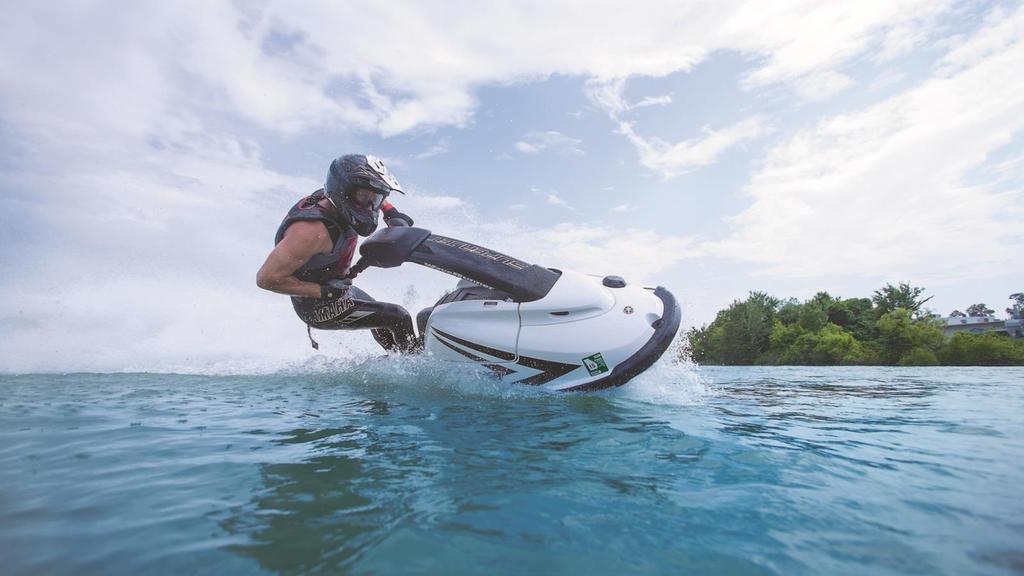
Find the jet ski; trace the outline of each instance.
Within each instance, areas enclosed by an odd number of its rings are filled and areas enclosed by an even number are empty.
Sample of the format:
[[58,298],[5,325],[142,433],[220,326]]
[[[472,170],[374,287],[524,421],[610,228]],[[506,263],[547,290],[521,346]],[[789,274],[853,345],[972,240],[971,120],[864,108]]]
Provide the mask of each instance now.
[[[414,227],[391,227],[378,230],[360,245],[360,258],[348,275],[351,279],[369,267],[392,268],[408,262],[432,268],[460,278],[455,288],[416,316],[417,335],[406,351],[425,353],[441,361],[479,364],[510,383],[542,387],[551,391],[590,391],[623,385],[655,363],[669,347],[678,330],[682,316],[674,296],[663,287],[649,288],[627,282],[619,276],[595,276],[531,264],[477,245]],[[400,317],[396,324],[411,325],[411,318],[405,309],[394,305]]]

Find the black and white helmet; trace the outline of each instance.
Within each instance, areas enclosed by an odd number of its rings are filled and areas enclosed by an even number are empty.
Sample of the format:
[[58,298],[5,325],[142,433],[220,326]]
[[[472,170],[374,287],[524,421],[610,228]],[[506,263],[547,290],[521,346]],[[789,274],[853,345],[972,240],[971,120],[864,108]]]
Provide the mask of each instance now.
[[[381,205],[391,192],[396,191],[404,194],[400,184],[379,158],[371,155],[359,155],[351,154],[336,158],[330,165],[324,186],[325,195],[343,217],[360,235],[367,236],[377,228],[377,216]],[[374,193],[370,207],[360,206],[353,201],[352,194],[359,189],[366,189]]]

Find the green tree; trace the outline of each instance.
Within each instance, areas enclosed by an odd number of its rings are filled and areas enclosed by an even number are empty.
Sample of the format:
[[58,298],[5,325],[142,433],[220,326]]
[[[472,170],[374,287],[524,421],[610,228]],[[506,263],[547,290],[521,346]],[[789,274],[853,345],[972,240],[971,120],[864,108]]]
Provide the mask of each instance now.
[[866,359],[865,350],[852,334],[833,324],[828,324],[818,333],[819,341],[815,348],[816,357],[826,361],[830,364],[841,364],[846,365],[863,363]]
[[789,299],[781,302],[781,303],[776,316],[781,322],[788,325],[798,323],[802,306],[794,297]]
[[982,303],[977,304],[973,304],[966,309],[967,316],[976,317],[985,317],[994,315],[996,312]]
[[828,321],[828,317],[826,311],[814,303],[809,302],[802,307],[799,318],[798,324],[807,332],[816,332],[822,329]]
[[831,306],[828,312],[828,321],[841,327],[851,333],[858,341],[865,342],[873,338],[873,326],[876,319],[874,315],[872,301],[867,298],[849,298],[838,301]]
[[852,335],[836,325],[829,323],[817,332],[806,332],[797,325],[786,327],[773,333],[773,343],[782,343],[788,340],[788,346],[776,357],[776,363],[791,365],[833,365],[861,363],[865,357],[863,347]]
[[[803,365],[876,364],[910,366],[926,366],[938,363],[956,365],[1024,365],[1024,341],[993,333],[980,334],[960,333],[944,343],[942,321],[923,316],[923,305],[929,298],[923,297],[923,290],[902,282],[899,286],[889,285],[875,292],[873,299],[861,298],[839,299],[822,291],[802,303],[794,299],[780,300],[761,292],[751,292],[747,299],[734,301],[728,308],[719,312],[712,324],[689,330],[687,336],[693,358],[697,362],[715,364],[780,364]],[[1024,293],[1011,295],[1014,305],[1006,311],[1019,316],[1024,309]],[[972,313],[992,314],[984,304],[976,304],[968,310]],[[916,307],[916,313],[900,306],[890,307],[902,302]],[[964,316],[964,312],[954,311],[953,316]]]
[[699,330],[692,330],[688,335],[695,361],[712,364],[741,365],[756,364],[761,355],[768,351],[779,300],[761,292],[751,292],[746,300],[733,302],[727,309],[719,312],[711,324]]
[[706,325],[700,328],[693,327],[687,331],[686,335],[689,346],[690,357],[695,362],[702,363],[706,362],[708,351],[708,341],[709,331]]
[[955,311],[951,312],[950,317],[965,317],[968,315],[963,312],[959,310],[953,310]]
[[933,321],[928,320],[914,321],[909,311],[902,308],[898,308],[883,315],[875,324],[880,359],[884,364],[893,365],[900,363],[904,358],[917,348],[922,348],[930,351],[934,354],[941,347],[943,340],[943,334],[941,328]]
[[880,289],[875,291],[872,300],[876,307],[877,314],[881,316],[900,308],[906,310],[916,318],[923,313],[922,306],[933,297],[922,298],[925,289],[920,287],[914,287],[905,282],[901,282],[896,286],[889,284]]
[[789,351],[797,340],[807,332],[797,323],[787,324],[777,319],[773,326],[773,330],[770,336],[770,344],[768,353],[761,357],[766,364],[785,364],[790,359],[788,355]]
[[911,350],[900,359],[899,366],[934,366],[939,365],[939,361],[935,352],[927,348],[918,347]]
[[806,303],[816,306],[825,311],[829,310],[834,305],[840,301],[840,299],[831,296],[828,292],[820,291]]
[[992,332],[982,334],[956,333],[940,350],[939,356],[943,364],[964,366],[985,365],[1024,365],[1024,341],[1012,339],[1004,335]]
[[1012,318],[1017,319],[1021,319],[1024,312],[1024,292],[1020,293],[1015,293],[1010,295],[1009,297],[1013,303],[1010,307],[1006,308],[1006,313]]
[[754,364],[761,353],[767,351],[778,300],[762,292],[751,292],[747,300],[736,304],[727,315],[724,326],[726,349],[722,355],[724,364]]

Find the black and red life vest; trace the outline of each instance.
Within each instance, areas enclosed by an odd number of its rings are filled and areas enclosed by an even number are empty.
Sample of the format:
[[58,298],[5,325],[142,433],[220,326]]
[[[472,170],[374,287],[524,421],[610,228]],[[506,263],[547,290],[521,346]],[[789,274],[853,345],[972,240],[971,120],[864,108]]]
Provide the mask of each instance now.
[[[332,279],[345,277],[349,272],[355,252],[358,235],[352,227],[339,218],[333,211],[318,204],[326,197],[323,188],[300,200],[291,208],[280,225],[275,236],[275,245],[282,240],[288,227],[296,221],[321,221],[325,224],[333,242],[333,250],[327,254],[316,254],[294,272],[294,276],[301,280],[322,284]],[[394,206],[385,199],[380,207],[386,222],[389,214],[399,214]]]
[[325,254],[316,254],[294,272],[294,276],[300,280],[322,284],[332,279],[347,276],[356,248],[358,235],[353,229],[334,215],[332,211],[317,204],[326,197],[322,189],[302,199],[291,208],[278,228],[275,238],[275,245],[282,240],[288,227],[293,223],[299,221],[322,221],[327,228],[333,243],[332,252]]

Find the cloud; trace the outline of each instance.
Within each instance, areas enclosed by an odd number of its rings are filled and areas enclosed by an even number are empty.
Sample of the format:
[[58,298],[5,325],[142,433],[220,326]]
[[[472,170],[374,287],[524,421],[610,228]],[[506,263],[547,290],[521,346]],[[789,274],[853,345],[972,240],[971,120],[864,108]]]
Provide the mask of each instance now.
[[623,213],[636,211],[637,207],[633,205],[629,204],[622,204],[612,208],[613,212]]
[[712,164],[728,149],[740,144],[763,136],[769,131],[761,117],[751,117],[719,130],[705,128],[703,137],[670,144],[657,138],[645,138],[639,135],[630,123],[620,123],[620,130],[638,150],[641,163],[648,168],[660,173],[665,178],[681,175],[700,167]]
[[391,198],[396,202],[400,201],[405,205],[411,205],[413,209],[433,212],[436,211],[446,211],[455,209],[466,210],[468,206],[465,201],[461,198],[443,195],[434,195],[418,189],[413,191],[408,195],[404,195],[397,198]]
[[[533,81],[556,74],[577,75],[604,81],[640,76],[657,77],[691,69],[713,52],[725,50],[746,54],[756,65],[745,77],[748,87],[793,81],[830,70],[883,45],[912,46],[926,36],[936,15],[948,10],[948,2],[898,0],[869,4],[823,3],[810,0],[768,4],[750,0],[707,4],[650,3],[643,8],[579,10],[575,5],[535,2],[499,8],[483,5],[461,6],[458,19],[418,2],[356,2],[309,4],[298,10],[289,2],[273,1],[250,5],[186,1],[158,6],[140,4],[127,9],[112,4],[94,3],[56,11],[42,5],[24,5],[5,14],[3,83],[8,104],[30,113],[32,123],[54,109],[68,120],[99,117],[124,129],[147,130],[153,113],[188,107],[220,110],[287,134],[318,128],[370,130],[389,136],[432,126],[465,125],[477,106],[474,90],[483,85]],[[665,96],[641,101],[636,106],[667,103]],[[39,21],[48,22],[45,38],[37,33]],[[644,30],[644,34],[622,34],[621,30]]]
[[548,193],[546,200],[547,204],[564,208],[572,211],[576,211],[569,203],[560,197],[555,193]]
[[634,109],[652,106],[664,106],[672,103],[672,97],[667,95],[661,95],[663,96],[645,97],[629,107],[630,109]]
[[587,82],[586,91],[589,98],[608,113],[614,119],[618,119],[623,113],[640,108],[670,104],[672,100],[671,96],[666,95],[645,97],[636,102],[628,102],[624,95],[626,84],[626,78],[600,79],[596,78]]
[[574,224],[561,224],[551,228],[534,231],[530,251],[537,254],[537,261],[556,262],[579,271],[597,274],[619,274],[632,281],[648,281],[684,260],[701,256],[702,252],[693,238],[673,235],[664,235],[648,230],[609,228],[605,227]]
[[541,152],[548,151],[561,155],[582,156],[584,153],[580,146],[582,142],[578,139],[572,138],[556,131],[545,131],[543,132],[532,132],[525,135],[514,144],[515,149],[525,154],[536,154]]
[[871,92],[878,92],[893,87],[906,79],[906,73],[896,70],[885,70],[873,79],[866,89]]
[[[633,123],[623,119],[627,112],[641,106],[627,101],[624,96],[626,82],[622,78],[609,81],[590,81],[587,86],[587,94],[598,106],[605,110],[618,127],[618,132],[626,137],[638,152],[640,163],[647,168],[659,173],[666,179],[681,175],[700,167],[710,165],[726,150],[741,143],[761,137],[768,132],[765,120],[758,116],[749,117],[725,128],[717,130],[704,128],[704,138],[669,143],[659,138],[642,136]],[[644,98],[640,103],[653,101]]]
[[445,137],[441,139],[425,151],[415,155],[415,159],[424,159],[448,153],[450,149],[450,138]]
[[[813,128],[799,132],[770,150],[761,168],[745,188],[753,204],[730,220],[734,230],[726,240],[704,246],[715,254],[760,263],[767,274],[796,276],[889,274],[901,278],[913,276],[948,282],[1015,268],[1024,249],[1024,239],[1017,224],[1024,213],[1020,180],[1003,178],[999,170],[1022,154],[1021,134],[1024,129],[1024,79],[1017,71],[1024,58],[1024,35],[1008,33],[1024,27],[1024,8],[1002,16],[951,50],[933,76],[917,86],[865,109],[824,119]],[[996,153],[1011,156],[1011,160],[991,163]]]
[[[182,143],[171,140],[158,156],[142,150],[118,149],[115,157],[105,159],[83,148],[76,158],[73,154],[54,156],[73,168],[69,174],[20,173],[5,179],[0,196],[0,217],[5,223],[20,219],[28,223],[29,233],[5,240],[0,251],[0,274],[6,279],[0,286],[0,370],[141,369],[189,364],[200,371],[206,363],[242,357],[272,362],[304,355],[303,349],[279,341],[293,326],[285,311],[268,305],[272,301],[254,290],[254,273],[272,244],[272,234],[282,211],[300,191],[311,191],[319,185],[315,180],[285,176],[262,168],[248,144],[228,139],[196,142],[176,153]],[[46,229],[45,239],[30,230]]]
[[1021,14],[1021,9],[1011,13],[1004,8],[996,6],[985,18],[985,27],[978,33],[968,37],[961,37],[940,61],[940,73],[948,75],[975,65],[987,59],[1004,52],[1019,44],[1024,34],[1024,19]]
[[937,28],[937,17],[951,9],[951,1],[904,0],[895,2],[875,2],[868,4],[831,3],[814,5],[799,2],[762,4],[751,10],[738,13],[726,28],[732,44],[750,54],[762,57],[761,64],[745,75],[744,84],[749,88],[793,81],[836,68],[863,54],[886,52],[886,58],[895,57],[916,44],[924,41]]
[[814,102],[825,100],[847,89],[855,84],[851,78],[843,74],[832,71],[822,71],[799,78],[794,83],[795,92],[805,101]]
[[[823,101],[853,86],[855,81],[835,69],[874,49],[877,61],[884,61],[905,53],[928,38],[935,31],[937,17],[949,9],[949,2],[927,2],[920,0],[906,0],[901,2],[877,3],[872,5],[793,3],[744,5],[708,34],[693,29],[688,36],[691,60],[678,64],[677,71],[689,71],[709,54],[721,50],[739,51],[757,58],[760,63],[742,77],[742,85],[749,90],[787,82],[804,102]],[[683,141],[674,145],[644,135],[629,118],[628,112],[647,105],[670,103],[669,97],[645,98],[634,104],[627,101],[623,94],[628,75],[611,76],[594,74],[587,87],[588,96],[616,122],[620,133],[626,136],[637,149],[642,164],[668,178],[711,163],[719,153],[732,144],[762,135],[752,118],[741,120],[730,129],[713,132],[705,142]]]

